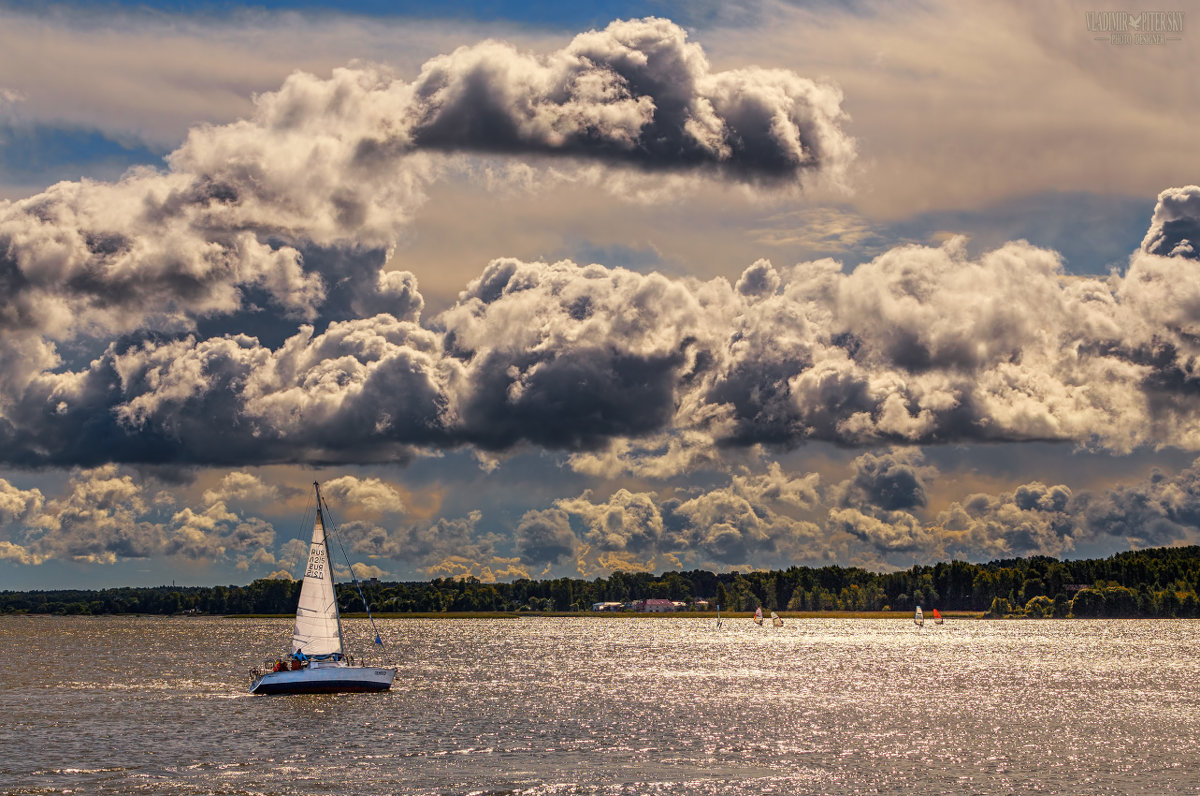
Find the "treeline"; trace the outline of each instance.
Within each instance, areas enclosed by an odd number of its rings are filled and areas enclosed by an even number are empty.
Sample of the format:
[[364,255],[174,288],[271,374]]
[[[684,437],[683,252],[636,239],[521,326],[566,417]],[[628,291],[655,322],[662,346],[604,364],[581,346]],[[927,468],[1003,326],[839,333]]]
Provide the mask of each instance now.
[[[606,578],[519,580],[509,583],[484,583],[474,578],[433,580],[428,582],[366,582],[361,588],[376,613],[407,613],[553,611],[589,611],[593,603],[660,598],[692,604],[702,599],[725,610],[844,611],[910,610],[918,604],[928,609],[982,611],[992,616],[1075,617],[1200,617],[1200,546],[1124,552],[1105,559],[1062,561],[1044,556],[976,564],[957,561],[884,574],[836,566],[718,574],[700,570],[660,574],[615,572]],[[0,591],[0,613],[99,614],[289,614],[294,612],[300,586],[297,581],[261,579],[246,586],[117,588],[100,590]],[[353,584],[338,584],[338,600],[343,612],[362,611],[362,602]]]

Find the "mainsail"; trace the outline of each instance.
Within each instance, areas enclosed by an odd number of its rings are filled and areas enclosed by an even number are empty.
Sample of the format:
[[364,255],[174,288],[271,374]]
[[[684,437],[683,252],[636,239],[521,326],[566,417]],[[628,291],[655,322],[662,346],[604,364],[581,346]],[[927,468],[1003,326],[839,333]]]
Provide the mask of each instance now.
[[783,627],[783,621],[781,617],[779,617],[775,611],[771,611],[770,616],[772,623],[774,627]]
[[330,562],[327,549],[323,516],[318,492],[317,511],[309,557],[297,608],[292,650],[310,657],[342,655],[342,644],[340,622]]
[[920,606],[917,606],[915,610],[914,619],[914,624],[919,627],[923,627],[924,620],[922,610]]
[[935,624],[943,624],[943,618],[938,609],[934,608],[932,612]]
[[754,622],[761,626],[763,623],[763,616],[761,606],[756,609],[754,617]]

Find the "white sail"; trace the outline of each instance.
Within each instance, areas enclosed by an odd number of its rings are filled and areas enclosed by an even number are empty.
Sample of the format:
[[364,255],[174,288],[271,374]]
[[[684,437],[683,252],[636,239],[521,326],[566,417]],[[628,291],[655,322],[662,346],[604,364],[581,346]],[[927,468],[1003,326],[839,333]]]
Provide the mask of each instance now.
[[763,621],[763,616],[761,606],[756,609],[754,617],[754,622],[759,625],[762,625]]
[[322,512],[319,503],[306,571],[297,608],[292,650],[310,657],[341,654],[342,646],[339,617],[329,557],[327,551]]
[[772,623],[774,627],[783,627],[783,621],[781,617],[779,617],[775,611],[771,611],[770,616]]
[[923,627],[924,620],[922,610],[920,606],[917,606],[915,610],[914,619],[914,623],[919,627]]

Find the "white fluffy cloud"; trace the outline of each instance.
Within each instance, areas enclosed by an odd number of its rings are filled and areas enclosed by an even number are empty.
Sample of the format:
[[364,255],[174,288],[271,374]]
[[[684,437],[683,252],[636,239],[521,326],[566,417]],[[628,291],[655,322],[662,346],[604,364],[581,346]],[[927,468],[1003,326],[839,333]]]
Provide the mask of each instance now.
[[[739,178],[792,179],[805,171],[824,172],[841,179],[854,156],[854,144],[841,130],[841,91],[783,70],[746,69],[713,73],[700,46],[689,42],[683,29],[666,19],[615,21],[603,30],[580,34],[564,49],[543,57],[523,54],[505,43],[489,42],[428,61],[414,85],[416,118],[410,138],[423,147],[538,153],[585,154],[656,169],[710,167]],[[407,146],[402,130],[381,144]]]
[[325,495],[334,498],[337,503],[371,515],[378,516],[391,513],[399,514],[405,512],[405,506],[401,495],[394,486],[378,478],[357,478],[353,476],[343,476],[327,480],[322,485]]
[[[0,478],[0,557],[37,565],[51,559],[70,559],[101,564],[166,555],[210,561],[234,556],[248,557],[260,554],[273,546],[274,532],[270,523],[258,517],[241,515],[228,509],[222,497],[211,491],[205,493],[202,510],[187,507],[171,513],[167,504],[150,498],[152,485],[112,464],[73,473],[63,494],[47,498],[38,490],[21,490]],[[261,482],[245,473],[232,473],[222,481],[226,492],[243,492]]]

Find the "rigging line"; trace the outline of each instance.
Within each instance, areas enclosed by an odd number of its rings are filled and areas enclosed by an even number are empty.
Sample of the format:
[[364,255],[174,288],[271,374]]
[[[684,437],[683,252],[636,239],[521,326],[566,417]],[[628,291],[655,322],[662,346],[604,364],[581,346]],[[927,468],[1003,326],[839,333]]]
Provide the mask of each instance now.
[[[374,641],[386,650],[364,594],[359,580],[356,575],[343,545],[340,532],[333,530],[332,534],[337,542],[349,569],[352,580],[357,590],[366,612],[374,634]],[[340,528],[334,520],[332,512],[325,498],[321,495],[320,500],[324,507],[325,513],[328,518],[331,530]],[[327,540],[329,535],[329,530],[327,530]]]

